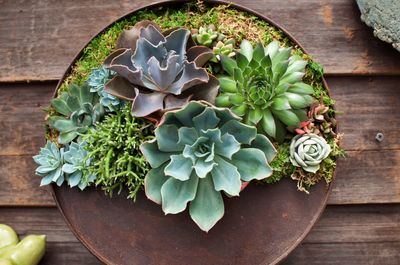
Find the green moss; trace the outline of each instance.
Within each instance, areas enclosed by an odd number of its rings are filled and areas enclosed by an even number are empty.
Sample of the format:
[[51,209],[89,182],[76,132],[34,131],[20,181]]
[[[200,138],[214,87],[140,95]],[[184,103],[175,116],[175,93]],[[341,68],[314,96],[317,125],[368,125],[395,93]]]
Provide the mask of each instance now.
[[273,161],[270,164],[273,170],[273,172],[272,176],[266,179],[265,182],[269,184],[271,184],[277,182],[283,178],[291,176],[295,170],[295,166],[291,164],[289,159],[290,155],[289,149],[290,143],[286,142],[276,147],[277,149],[277,154]]
[[128,198],[135,198],[137,192],[143,185],[144,178],[150,168],[149,164],[145,160],[139,148],[144,141],[152,139],[154,128],[153,124],[146,120],[132,117],[131,112],[131,105],[127,104],[122,110],[113,115],[109,115],[101,122],[97,124],[95,129],[91,129],[83,138],[87,143],[88,159],[91,159],[91,164],[88,168],[88,173],[96,176],[96,185],[101,187],[110,197],[115,189],[119,192],[126,186],[129,193]]

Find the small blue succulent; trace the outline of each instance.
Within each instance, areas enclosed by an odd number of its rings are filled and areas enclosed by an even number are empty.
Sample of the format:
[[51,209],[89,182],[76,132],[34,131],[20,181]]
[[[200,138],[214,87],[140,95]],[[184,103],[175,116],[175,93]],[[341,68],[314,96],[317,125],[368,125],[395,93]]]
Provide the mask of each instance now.
[[70,187],[78,186],[82,190],[84,189],[97,178],[93,175],[88,176],[83,173],[83,169],[87,168],[90,164],[90,159],[87,159],[87,151],[83,148],[86,146],[86,142],[77,143],[73,142],[69,145],[68,150],[64,154],[64,164],[62,167],[62,171],[67,174],[67,180]]
[[39,154],[33,157],[34,161],[40,166],[35,170],[36,175],[43,177],[40,184],[41,186],[51,184],[49,183],[55,182],[60,187],[64,181],[64,172],[62,171],[64,151],[64,148],[59,149],[53,142],[47,140],[46,146],[40,150]]
[[103,67],[99,67],[101,68],[94,69],[91,73],[87,82],[90,88],[90,92],[97,92],[100,97],[100,102],[103,106],[108,108],[110,111],[114,111],[118,110],[122,105],[123,107],[124,102],[116,97],[104,91],[105,84],[109,81],[114,77],[116,73],[114,71],[107,69]]

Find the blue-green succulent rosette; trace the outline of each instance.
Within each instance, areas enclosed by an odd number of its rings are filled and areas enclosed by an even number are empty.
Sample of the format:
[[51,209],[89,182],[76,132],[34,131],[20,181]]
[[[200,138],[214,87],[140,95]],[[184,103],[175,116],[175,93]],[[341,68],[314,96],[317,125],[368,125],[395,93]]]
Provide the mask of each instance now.
[[223,192],[229,196],[239,196],[243,182],[247,182],[255,179],[259,180],[269,177],[272,173],[272,169],[269,165],[276,153],[275,148],[265,135],[258,134],[255,127],[246,125],[240,122],[241,119],[226,108],[217,108],[206,102],[191,102],[179,110],[167,112],[155,132],[156,136],[154,140],[142,144],[141,149],[152,168],[145,178],[145,191],[148,198],[162,206],[163,211],[167,214],[176,214],[185,210],[188,203],[190,216],[202,230],[209,231],[224,214]]

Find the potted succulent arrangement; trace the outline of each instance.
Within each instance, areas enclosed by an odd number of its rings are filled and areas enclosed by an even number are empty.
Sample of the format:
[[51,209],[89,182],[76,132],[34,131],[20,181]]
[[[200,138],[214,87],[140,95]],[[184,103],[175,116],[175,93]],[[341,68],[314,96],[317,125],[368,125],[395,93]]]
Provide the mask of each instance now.
[[208,6],[200,2],[171,8],[161,7],[139,11],[111,25],[90,42],[60,82],[46,117],[47,143],[34,158],[38,166],[35,173],[42,177],[41,185],[64,185],[84,191],[92,186],[110,195],[126,190],[128,199],[135,200],[138,193],[144,192],[148,199],[160,205],[164,214],[177,214],[188,210],[190,217],[202,231],[210,231],[224,215],[224,201],[239,195],[250,182],[272,188],[273,184],[285,178],[292,178],[300,191],[312,192],[312,186],[322,180],[329,184],[333,177],[337,157],[343,153],[338,144],[340,136],[336,129],[334,104],[322,78],[322,67],[311,59],[302,49],[281,31],[256,17],[225,5]]

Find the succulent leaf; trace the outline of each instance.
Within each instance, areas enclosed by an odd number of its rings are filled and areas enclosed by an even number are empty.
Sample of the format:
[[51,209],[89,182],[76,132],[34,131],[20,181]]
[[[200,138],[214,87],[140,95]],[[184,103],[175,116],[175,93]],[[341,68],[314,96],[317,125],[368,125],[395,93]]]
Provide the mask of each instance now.
[[212,50],[203,46],[197,46],[189,47],[188,41],[190,37],[190,32],[182,28],[162,33],[157,25],[151,22],[138,22],[132,29],[123,32],[119,39],[119,49],[108,56],[104,62],[104,66],[108,69],[116,72],[116,76],[109,81],[106,85],[105,91],[116,97],[133,101],[132,108],[132,115],[139,117],[147,117],[158,122],[165,111],[178,108],[186,104],[189,99],[202,99],[214,102],[219,85],[214,79],[202,66],[212,57]]
[[219,77],[221,85],[221,89],[216,101],[216,105],[222,107],[230,107],[234,113],[242,117],[245,123],[256,126],[260,131],[277,140],[283,141],[286,133],[286,127],[289,129],[298,127],[300,122],[304,120],[304,115],[298,110],[303,110],[314,102],[312,87],[302,82],[305,71],[306,62],[296,55],[290,56],[291,52],[291,48],[280,48],[278,42],[274,41],[265,47],[259,43],[255,48],[245,39],[241,44],[235,60],[226,56],[222,56],[221,61],[222,66],[227,74]]
[[[190,216],[204,231],[208,231],[223,215],[224,209],[221,195],[222,191],[231,196],[238,196],[242,185],[242,181],[247,181],[266,178],[273,173],[268,163],[272,160],[276,152],[275,148],[265,136],[258,135],[255,127],[241,123],[236,115],[224,108],[217,108],[205,102],[192,101],[179,110],[167,112],[156,131],[156,136],[155,140],[144,143],[141,147],[142,152],[153,168],[147,175],[145,179],[145,190],[149,199],[161,204],[165,213],[177,213],[183,211],[190,202]],[[242,166],[245,161],[251,166]],[[195,185],[197,189],[193,191]]]

